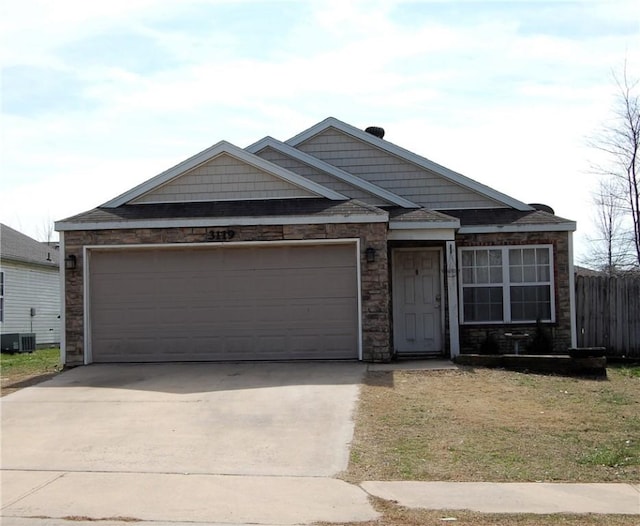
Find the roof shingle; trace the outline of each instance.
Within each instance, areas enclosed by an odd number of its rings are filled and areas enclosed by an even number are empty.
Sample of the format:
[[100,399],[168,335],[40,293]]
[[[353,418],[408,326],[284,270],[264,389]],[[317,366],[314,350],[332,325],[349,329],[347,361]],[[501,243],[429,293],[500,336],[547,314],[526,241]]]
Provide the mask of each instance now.
[[51,267],[58,267],[59,255],[57,248],[38,241],[1,223],[0,226],[0,259],[7,260],[25,262]]

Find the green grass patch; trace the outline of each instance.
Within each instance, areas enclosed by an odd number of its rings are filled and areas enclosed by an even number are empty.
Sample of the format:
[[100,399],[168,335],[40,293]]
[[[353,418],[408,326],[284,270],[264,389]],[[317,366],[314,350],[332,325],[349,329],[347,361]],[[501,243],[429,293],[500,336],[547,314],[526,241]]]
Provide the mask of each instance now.
[[600,466],[615,468],[640,465],[640,440],[626,439],[627,440],[602,444],[598,445],[592,450],[586,453],[580,460],[580,462],[587,465]]
[[624,376],[631,377],[640,378],[640,365],[623,365],[615,368],[620,374]]
[[20,353],[10,354],[4,353],[0,354],[0,370],[3,378],[24,376],[31,375],[35,376],[53,373],[61,370],[60,359],[60,348],[49,348],[37,350],[31,353]]

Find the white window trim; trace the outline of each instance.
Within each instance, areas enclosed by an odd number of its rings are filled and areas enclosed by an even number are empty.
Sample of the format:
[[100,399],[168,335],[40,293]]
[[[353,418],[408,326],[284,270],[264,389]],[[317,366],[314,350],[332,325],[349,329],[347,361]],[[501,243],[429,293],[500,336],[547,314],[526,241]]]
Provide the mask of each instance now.
[[[541,283],[524,282],[520,283],[511,283],[509,276],[509,262],[508,251],[514,249],[533,249],[546,248],[549,252],[549,263],[550,277],[549,281],[550,293],[550,320],[542,320],[543,323],[556,323],[554,268],[555,269],[553,249],[553,244],[529,244],[527,245],[495,245],[461,247],[458,249],[459,273],[458,285],[459,301],[459,316],[461,325],[512,325],[536,323],[537,320],[511,320],[511,309],[510,286],[540,285]],[[463,292],[465,287],[463,283],[462,272],[462,252],[467,251],[476,251],[479,250],[502,250],[502,258],[503,279],[501,283],[486,284],[487,287],[501,287],[503,294],[503,319],[498,321],[466,321],[464,317],[464,297]]]

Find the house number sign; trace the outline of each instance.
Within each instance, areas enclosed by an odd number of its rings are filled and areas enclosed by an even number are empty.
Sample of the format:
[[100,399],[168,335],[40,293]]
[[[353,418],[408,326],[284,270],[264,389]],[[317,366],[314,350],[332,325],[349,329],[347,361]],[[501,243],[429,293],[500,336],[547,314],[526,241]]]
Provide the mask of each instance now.
[[235,235],[235,230],[208,230],[206,236],[206,241],[228,241],[232,239]]

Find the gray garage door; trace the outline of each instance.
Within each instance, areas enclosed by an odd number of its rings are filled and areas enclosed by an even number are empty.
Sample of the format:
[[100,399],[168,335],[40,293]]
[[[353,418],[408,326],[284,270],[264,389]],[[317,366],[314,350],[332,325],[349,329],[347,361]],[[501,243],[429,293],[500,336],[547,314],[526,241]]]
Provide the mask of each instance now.
[[356,253],[354,244],[316,245],[168,248],[111,250],[93,250],[90,256],[90,330],[93,362],[119,362],[307,359],[353,359],[358,357],[358,319]]

